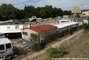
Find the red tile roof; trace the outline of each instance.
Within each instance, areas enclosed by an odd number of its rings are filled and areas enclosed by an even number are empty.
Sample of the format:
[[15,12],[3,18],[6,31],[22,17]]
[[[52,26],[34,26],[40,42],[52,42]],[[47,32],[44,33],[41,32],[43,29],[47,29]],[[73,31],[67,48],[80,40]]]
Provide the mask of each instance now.
[[30,29],[34,31],[39,32],[51,29],[56,28],[58,27],[51,25],[43,25],[41,26],[31,27]]

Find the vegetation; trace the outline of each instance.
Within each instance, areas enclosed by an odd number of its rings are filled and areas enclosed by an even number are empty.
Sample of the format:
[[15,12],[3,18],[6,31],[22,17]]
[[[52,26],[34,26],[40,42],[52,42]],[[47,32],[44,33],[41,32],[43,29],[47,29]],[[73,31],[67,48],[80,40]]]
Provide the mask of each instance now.
[[58,58],[68,53],[68,50],[67,49],[63,47],[59,48],[54,48],[50,47],[47,51],[48,54],[50,58]]
[[89,28],[89,17],[88,19],[88,23],[83,23],[83,27],[86,32]]
[[4,20],[13,19],[23,19],[28,18],[32,16],[35,16],[45,18],[53,17],[65,15],[71,15],[71,11],[64,11],[60,8],[56,8],[56,7],[53,8],[52,6],[38,7],[36,8],[32,6],[25,6],[25,8],[21,10],[14,7],[13,5],[9,4],[2,4],[0,7],[0,20]]
[[89,23],[87,24],[88,23],[83,23],[83,27],[85,31],[86,30],[89,29]]
[[32,46],[32,50],[37,51],[39,51],[45,47],[40,44],[35,44],[33,45]]
[[39,39],[40,40],[38,35],[37,34],[33,34],[32,32],[31,37],[31,43],[34,44],[39,44],[40,43]]
[[38,40],[40,40],[38,35],[36,34],[31,34],[31,38],[32,46],[32,50],[37,51],[41,50],[43,47],[40,43],[40,41]]
[[22,51],[20,47],[15,47],[14,45],[13,49],[14,55],[18,55],[22,53]]
[[80,18],[80,14],[77,14],[76,17],[79,18]]
[[69,26],[68,29],[69,34],[73,34],[73,31],[72,26]]
[[28,19],[21,19],[22,24],[23,23],[30,22],[30,20]]

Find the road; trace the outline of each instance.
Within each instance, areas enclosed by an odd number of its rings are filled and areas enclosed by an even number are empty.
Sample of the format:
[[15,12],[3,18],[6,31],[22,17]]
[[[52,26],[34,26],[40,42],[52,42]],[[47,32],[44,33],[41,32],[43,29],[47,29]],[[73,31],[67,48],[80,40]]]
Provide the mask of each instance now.
[[[65,42],[70,40],[70,39],[83,32],[83,30],[81,30],[72,35],[67,38],[64,39],[58,42],[51,45],[51,47],[55,48],[56,47],[60,47],[61,44]],[[32,60],[36,57],[40,55],[44,54],[49,47],[48,47],[44,49],[31,55],[25,57],[19,60]]]

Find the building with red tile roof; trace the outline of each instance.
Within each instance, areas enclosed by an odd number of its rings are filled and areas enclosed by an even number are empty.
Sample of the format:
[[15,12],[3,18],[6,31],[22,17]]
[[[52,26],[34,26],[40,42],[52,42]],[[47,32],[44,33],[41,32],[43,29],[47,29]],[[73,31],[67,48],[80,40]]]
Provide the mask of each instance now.
[[56,28],[58,27],[51,25],[43,25],[41,26],[32,27],[29,29],[37,32],[39,32],[51,29]]
[[[45,38],[47,38],[56,34],[57,32],[57,27],[52,25],[42,25],[40,26],[33,27],[26,29],[24,29],[22,33],[22,38],[24,39],[30,40],[31,38],[31,34],[35,34],[39,35],[40,39],[40,41],[48,40]],[[28,38],[29,38],[30,39],[28,39]],[[50,38],[50,40],[51,40],[51,39]]]

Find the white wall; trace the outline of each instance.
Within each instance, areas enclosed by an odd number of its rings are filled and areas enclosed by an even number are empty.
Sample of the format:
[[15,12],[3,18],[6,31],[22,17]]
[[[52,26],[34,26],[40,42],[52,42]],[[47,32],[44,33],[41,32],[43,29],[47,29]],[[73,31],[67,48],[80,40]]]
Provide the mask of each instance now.
[[[0,25],[0,31],[2,34],[4,31],[10,31],[8,32],[13,31],[15,32],[16,30],[16,32],[19,31],[20,31],[24,28],[25,24],[19,24],[21,25],[18,24],[14,25]],[[26,25],[28,26],[29,29],[30,27],[30,25]],[[16,27],[17,25],[17,29]],[[26,26],[26,28],[27,28],[27,27]],[[3,31],[3,32],[2,32],[2,31]]]

